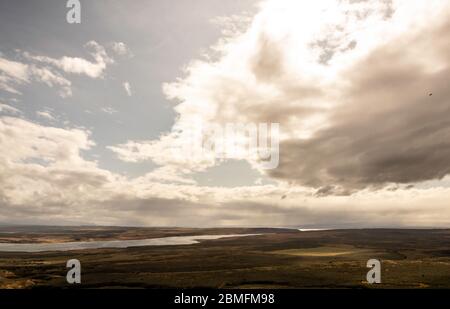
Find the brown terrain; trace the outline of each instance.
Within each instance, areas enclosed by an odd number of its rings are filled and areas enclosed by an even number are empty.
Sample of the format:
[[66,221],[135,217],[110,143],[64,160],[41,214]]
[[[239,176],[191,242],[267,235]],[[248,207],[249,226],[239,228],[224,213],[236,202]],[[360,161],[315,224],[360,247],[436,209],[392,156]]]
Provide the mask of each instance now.
[[[120,249],[93,249],[70,251],[26,253],[22,252],[0,252],[0,288],[158,288],[313,288],[450,288],[450,230],[407,230],[385,229],[361,230],[335,230],[302,232],[292,229],[261,229],[235,228],[231,229],[153,228],[106,227],[0,227],[0,243],[24,243],[142,239],[172,236],[238,234],[260,234],[253,236],[224,238],[213,240],[204,240],[197,244],[186,245],[133,247]],[[73,286],[66,283],[66,261],[74,258],[80,260],[82,267],[82,284]],[[365,281],[367,271],[366,264],[369,259],[380,259],[382,266],[382,284],[369,286]]]

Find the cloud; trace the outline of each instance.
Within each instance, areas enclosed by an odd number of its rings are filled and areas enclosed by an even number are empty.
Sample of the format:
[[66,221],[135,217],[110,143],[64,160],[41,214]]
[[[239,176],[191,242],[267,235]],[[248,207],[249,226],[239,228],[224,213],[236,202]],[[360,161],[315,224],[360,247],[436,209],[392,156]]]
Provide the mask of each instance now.
[[450,223],[446,201],[450,196],[450,189],[441,187],[424,189],[400,187],[395,190],[361,191],[351,196],[326,196],[316,199],[314,190],[300,187],[283,185],[263,185],[229,188],[199,186],[184,179],[168,179],[169,170],[156,170],[146,175],[130,179],[99,168],[96,162],[84,159],[82,154],[96,144],[90,138],[90,132],[83,129],[64,129],[36,124],[24,119],[0,116],[0,222],[43,224],[89,224],[199,226],[283,226],[318,227],[399,227],[405,226],[426,227],[446,227]]
[[83,58],[64,56],[60,58],[53,58],[45,56],[40,56],[32,55],[29,53],[23,53],[27,58],[36,61],[36,62],[51,65],[67,73],[76,74],[82,74],[92,78],[102,78],[107,65],[114,63],[114,60],[107,53],[103,46],[94,41],[90,41],[84,46],[89,50],[92,57],[94,58],[95,62],[90,61]]
[[59,93],[61,97],[68,97],[72,95],[71,86],[71,82],[58,73],[53,71],[47,67],[39,67],[33,64],[28,64],[15,61],[11,61],[0,57],[0,89],[18,95],[22,93],[16,88],[21,85],[30,83],[32,80],[43,83],[50,87],[58,86],[60,89]]
[[123,86],[128,96],[132,96],[131,86],[129,82],[127,81],[123,83]]
[[28,52],[21,53],[24,62],[13,61],[0,57],[0,89],[16,95],[22,94],[18,88],[33,81],[43,83],[52,88],[57,86],[59,95],[64,98],[72,96],[71,81],[64,77],[63,73],[86,75],[91,78],[102,78],[108,65],[114,63],[114,60],[108,56],[104,47],[94,41],[90,41],[85,46],[90,52],[95,62],[90,61],[83,58],[64,56],[60,58],[53,58],[45,56],[32,55]]
[[[123,161],[134,164],[151,159],[159,167],[140,177],[132,178],[100,168],[97,163],[83,157],[95,145],[90,132],[84,129],[50,127],[12,116],[0,118],[0,220],[13,223],[150,225],[193,226],[278,226],[323,227],[448,227],[450,223],[448,203],[450,191],[448,140],[449,134],[449,68],[448,1],[302,1],[270,0],[262,3],[252,21],[236,16],[226,21],[229,30],[212,49],[210,57],[190,62],[183,76],[163,86],[166,97],[177,102],[175,108],[177,115],[173,128],[154,140],[131,140],[108,147]],[[189,131],[200,121],[205,124],[280,122],[282,137],[279,168],[266,173],[277,183],[263,186],[259,180],[255,185],[230,188],[200,186],[191,179],[192,172],[202,171],[221,162],[212,157],[198,156],[176,150],[191,141]],[[0,84],[15,89],[38,78],[54,86],[62,87],[57,74],[82,74],[94,78],[102,77],[109,62],[101,51],[94,61],[57,58],[34,59],[24,67],[9,60],[0,62],[2,77]],[[32,73],[31,65],[50,70],[55,75]]]
[[37,111],[36,114],[40,117],[44,118],[48,120],[52,120],[51,121],[55,120],[55,118],[50,112],[46,111]]
[[0,103],[0,113],[8,113],[14,115],[21,114],[22,112],[18,109],[9,105],[5,104],[1,102]]
[[34,79],[38,81],[46,84],[47,86],[52,87],[56,86],[60,87],[59,95],[64,98],[72,96],[71,82],[65,78],[60,74],[56,72],[51,71],[48,67],[39,67],[32,65],[29,68],[30,73]]
[[121,42],[115,42],[111,43],[111,45],[112,50],[118,55],[120,56],[124,56],[133,57],[133,54],[130,49],[125,43]]
[[46,127],[38,125],[23,119],[12,117],[0,117],[0,131],[2,135],[2,150],[0,157],[9,162],[20,162],[30,159],[37,159],[49,162],[60,164],[66,163],[71,164],[82,161],[79,154],[80,150],[86,150],[95,144],[88,139],[88,132],[77,129],[70,129],[72,130],[50,127]]
[[[450,123],[444,115],[450,110],[450,86],[445,81],[450,78],[450,42],[449,35],[450,23],[446,22],[430,26],[417,33],[389,42],[372,51],[368,56],[354,64],[342,75],[342,79],[350,85],[341,94],[343,104],[329,113],[327,128],[320,130],[310,139],[288,139],[281,144],[282,155],[279,169],[271,172],[271,176],[308,186],[328,188],[332,186],[349,193],[368,187],[378,188],[391,183],[409,184],[434,179],[441,179],[450,173]],[[425,52],[430,44],[436,47]]]
[[0,89],[15,94],[21,94],[14,86],[18,85],[29,82],[29,74],[27,65],[19,62],[7,60],[7,59],[0,57]]
[[[220,40],[212,49],[216,57],[192,61],[185,70],[186,75],[174,82],[165,84],[163,88],[168,99],[179,101],[174,110],[178,113],[173,130],[154,141],[129,141],[125,144],[111,147],[123,160],[141,160],[150,159],[162,165],[176,166],[183,162],[183,157],[177,161],[167,155],[168,143],[188,143],[187,131],[200,121],[205,124],[277,122],[281,125],[280,167],[266,172],[273,179],[296,185],[314,188],[318,196],[350,194],[366,188],[379,189],[392,183],[407,184],[442,178],[450,173],[449,145],[450,124],[445,117],[450,107],[448,80],[450,76],[449,2],[441,0],[434,0],[429,2],[397,0],[387,1],[331,1],[303,2],[290,0],[274,1],[264,1],[258,12],[245,31],[234,31]],[[201,168],[199,158],[192,157],[186,168],[204,169],[221,162],[205,160]],[[245,157],[255,167],[254,157]]]
[[196,181],[188,177],[186,177],[180,173],[179,169],[175,168],[171,166],[163,166],[165,167],[160,167],[142,177],[141,180],[144,179],[150,182],[154,182],[172,184],[184,184],[195,185]]
[[[64,129],[39,125],[26,120],[13,117],[0,117],[0,145],[2,149],[0,156],[0,194],[1,214],[2,218],[14,218],[16,214],[31,218],[35,217],[39,220],[44,218],[48,215],[55,215],[53,223],[58,224],[58,219],[55,210],[74,201],[75,195],[79,195],[80,202],[88,197],[90,189],[99,188],[111,181],[109,172],[98,169],[95,162],[84,161],[80,153],[89,149],[95,144],[89,139],[89,132],[81,129]],[[68,215],[60,211],[61,216]]]
[[2,73],[16,80],[24,82],[28,80],[28,77],[27,66],[19,62],[12,61],[2,58],[0,58],[0,69]]
[[112,107],[104,107],[100,109],[102,110],[101,111],[108,114],[112,115],[113,114],[118,113],[118,111]]
[[184,177],[183,175],[191,173],[193,171],[203,171],[209,167],[214,166],[216,158],[206,153],[200,153],[198,147],[192,144],[192,140],[189,131],[177,132],[161,136],[159,140],[151,141],[127,141],[126,143],[113,146],[108,146],[107,148],[117,154],[118,158],[126,162],[141,162],[151,160],[159,166],[164,166],[171,171],[171,175],[178,174],[178,177]]

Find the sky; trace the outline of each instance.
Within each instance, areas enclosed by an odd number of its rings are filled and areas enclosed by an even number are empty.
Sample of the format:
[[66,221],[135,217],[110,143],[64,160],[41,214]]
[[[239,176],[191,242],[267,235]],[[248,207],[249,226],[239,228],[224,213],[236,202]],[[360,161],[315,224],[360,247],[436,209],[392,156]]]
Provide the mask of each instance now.
[[[0,223],[66,225],[86,224],[144,226],[259,226],[317,228],[450,227],[450,82],[450,2],[446,0],[323,0],[313,1],[277,0],[157,0],[124,2],[116,0],[81,1],[81,23],[68,24],[66,0],[0,0]],[[279,125],[279,132],[270,131],[270,138],[276,137],[276,165],[266,169],[258,155],[260,147],[250,143],[251,136],[238,131],[233,138],[240,141],[226,157],[220,157],[211,150],[198,154],[193,134],[198,126],[224,128],[229,124]],[[212,134],[207,137],[215,143],[228,143],[230,136]]]

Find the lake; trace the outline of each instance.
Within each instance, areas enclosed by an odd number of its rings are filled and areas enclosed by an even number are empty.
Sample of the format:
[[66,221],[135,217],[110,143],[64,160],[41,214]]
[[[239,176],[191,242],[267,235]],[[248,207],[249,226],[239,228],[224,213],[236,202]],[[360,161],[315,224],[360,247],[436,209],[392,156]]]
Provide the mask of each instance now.
[[161,246],[186,245],[195,244],[202,240],[210,240],[233,237],[242,237],[260,235],[258,234],[236,234],[234,235],[211,235],[189,236],[185,236],[167,237],[147,239],[135,240],[120,240],[98,241],[73,242],[55,243],[0,243],[0,252],[28,252],[61,251],[108,248],[124,248],[144,246]]

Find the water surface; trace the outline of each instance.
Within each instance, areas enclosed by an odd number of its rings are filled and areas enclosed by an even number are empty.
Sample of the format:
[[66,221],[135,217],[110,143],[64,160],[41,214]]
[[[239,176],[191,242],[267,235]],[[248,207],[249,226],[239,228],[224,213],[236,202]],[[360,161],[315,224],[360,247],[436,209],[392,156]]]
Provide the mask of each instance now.
[[111,248],[123,248],[145,246],[187,245],[199,243],[202,240],[212,240],[221,238],[238,237],[253,236],[259,234],[237,234],[233,235],[211,235],[189,236],[181,236],[134,240],[119,240],[97,241],[72,242],[56,243],[0,243],[0,252],[31,252],[58,251],[64,251],[90,249]]

